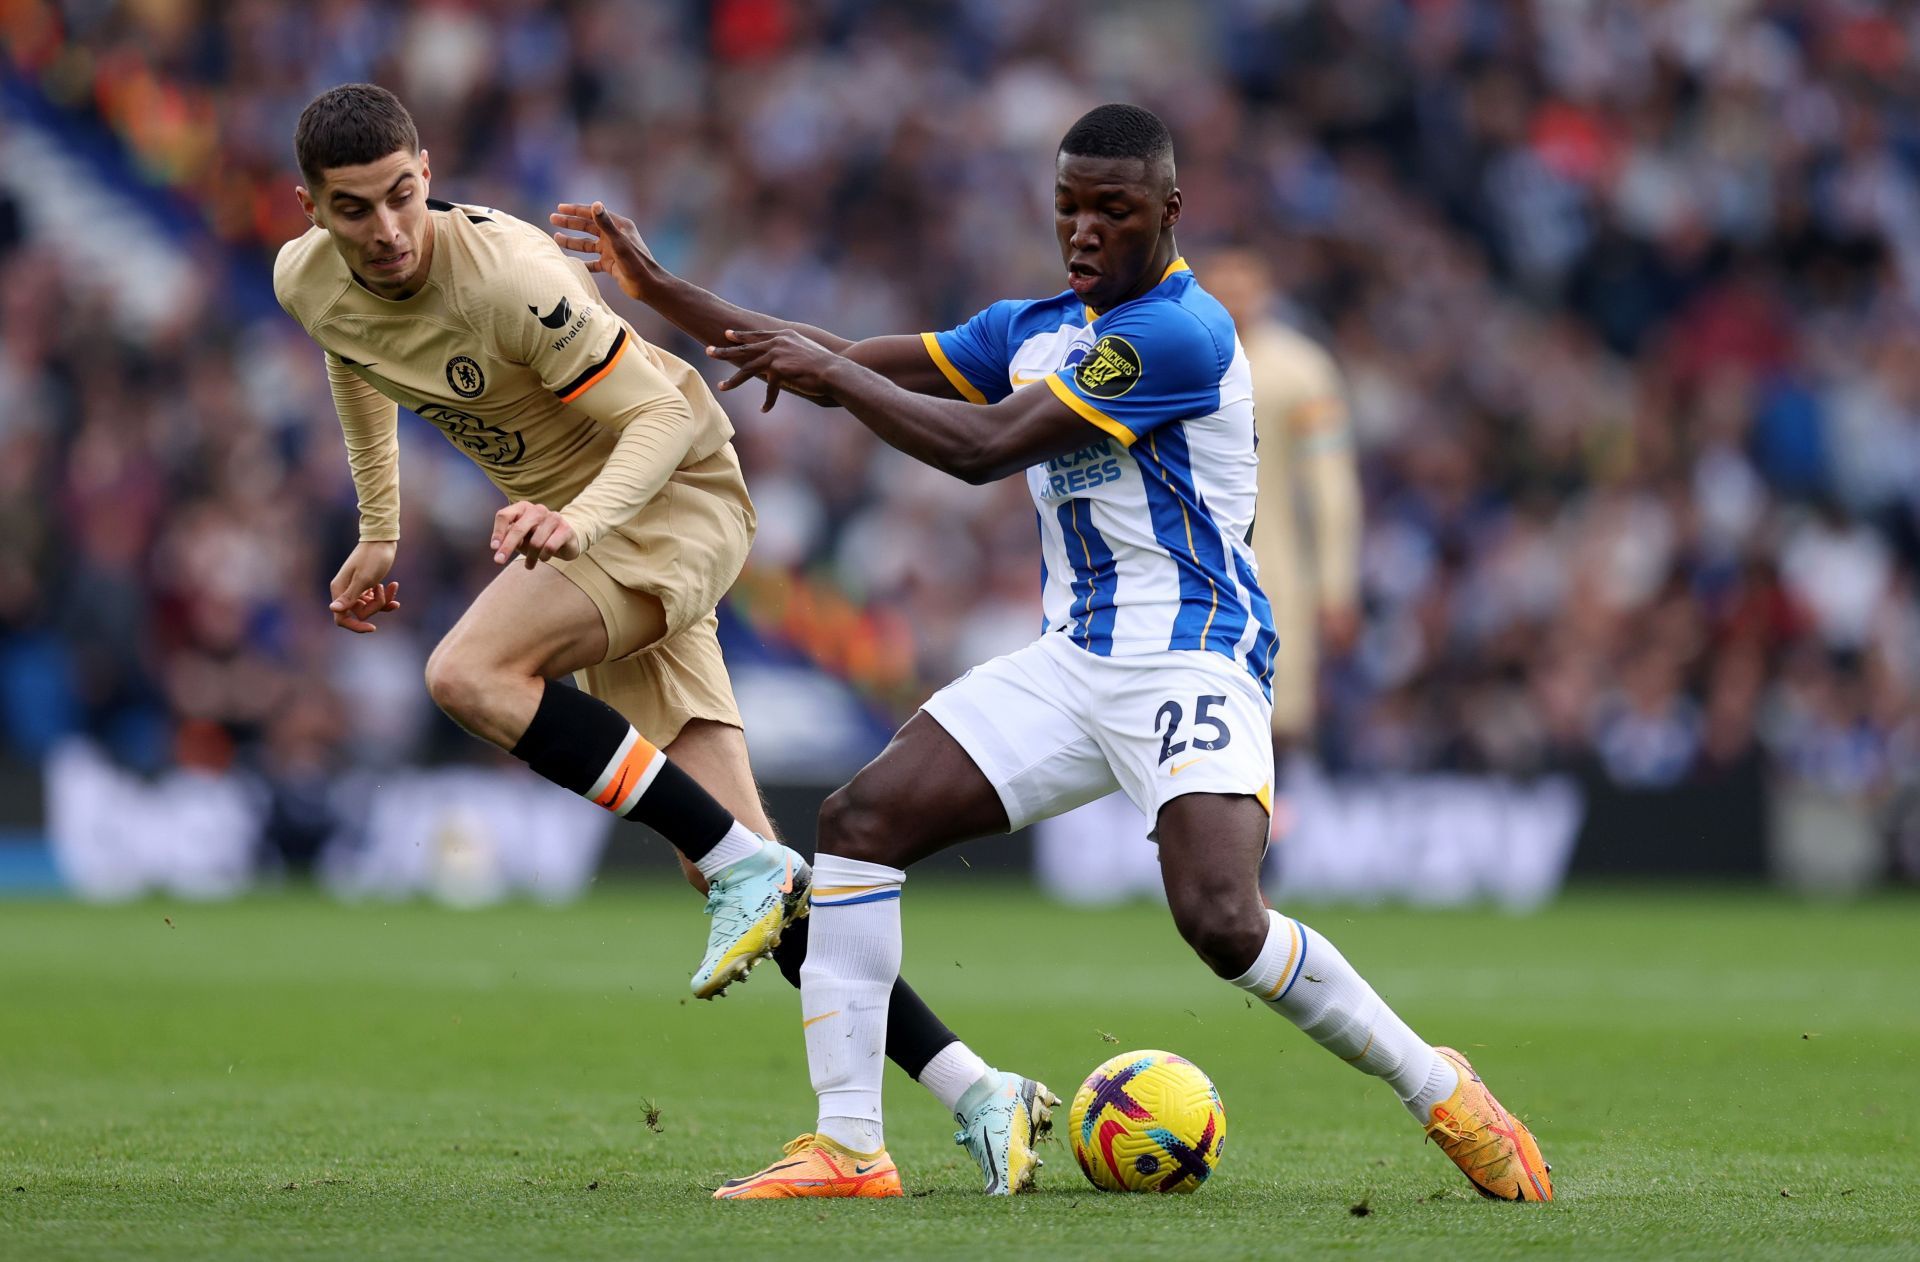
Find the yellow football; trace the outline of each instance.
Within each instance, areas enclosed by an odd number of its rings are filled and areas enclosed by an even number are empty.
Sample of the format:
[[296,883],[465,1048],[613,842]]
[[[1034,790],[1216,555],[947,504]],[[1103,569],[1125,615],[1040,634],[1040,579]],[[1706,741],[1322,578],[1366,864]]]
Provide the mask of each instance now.
[[1223,1105],[1211,1079],[1190,1061],[1165,1051],[1145,1050],[1117,1055],[1094,1070],[1077,1091],[1070,1110],[1070,1138],[1074,1154],[1086,1178],[1101,1190],[1119,1192],[1188,1193],[1202,1185],[1217,1166],[1224,1142],[1226,1123]]

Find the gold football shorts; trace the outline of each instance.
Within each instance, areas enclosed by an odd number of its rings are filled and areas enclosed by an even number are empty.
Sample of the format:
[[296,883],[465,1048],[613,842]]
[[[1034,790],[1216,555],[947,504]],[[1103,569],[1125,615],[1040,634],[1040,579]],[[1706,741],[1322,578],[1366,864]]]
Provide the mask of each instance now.
[[678,470],[644,511],[612,530],[579,559],[553,562],[599,609],[610,641],[606,660],[575,675],[580,687],[618,709],[645,739],[664,749],[691,719],[708,719],[738,727],[742,724],[718,641],[714,610],[743,567],[757,521],[733,448],[729,445],[690,468]]

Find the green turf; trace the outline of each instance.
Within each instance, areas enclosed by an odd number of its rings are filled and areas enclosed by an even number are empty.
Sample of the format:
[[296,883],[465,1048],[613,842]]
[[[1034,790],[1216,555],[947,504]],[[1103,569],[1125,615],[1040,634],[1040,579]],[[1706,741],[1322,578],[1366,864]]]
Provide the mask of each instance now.
[[1419,1029],[1466,1049],[1504,1100],[1531,1119],[1556,1170],[1560,1201],[1547,1207],[1481,1203],[1385,1092],[1204,973],[1157,908],[1067,912],[1003,887],[923,884],[905,902],[910,976],[984,1055],[1071,1090],[1090,1067],[1118,1050],[1157,1045],[1191,1056],[1216,1078],[1230,1117],[1227,1157],[1212,1183],[1188,1199],[1104,1196],[1085,1186],[1064,1145],[1054,1145],[1037,1196],[989,1202],[934,1103],[897,1072],[890,1077],[891,1146],[915,1199],[887,1203],[713,1204],[706,1189],[766,1162],[812,1118],[794,995],[771,969],[716,1006],[681,998],[704,924],[685,890],[607,891],[578,906],[460,913],[416,905],[344,907],[296,896],[221,906],[0,904],[0,1256],[194,1258],[767,1256],[806,1248],[821,1257],[1158,1256],[1209,1259],[1337,1252],[1453,1256],[1913,1255],[1920,1226],[1915,1100],[1920,1099],[1920,990],[1911,899],[1829,908],[1764,897],[1584,894],[1538,916],[1331,910],[1309,913]]

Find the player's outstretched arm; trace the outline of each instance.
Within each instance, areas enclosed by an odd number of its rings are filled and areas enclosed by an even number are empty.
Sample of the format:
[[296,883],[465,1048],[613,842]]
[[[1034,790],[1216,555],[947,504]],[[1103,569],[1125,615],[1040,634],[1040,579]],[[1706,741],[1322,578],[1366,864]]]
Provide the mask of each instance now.
[[610,274],[628,296],[653,308],[682,331],[706,344],[718,340],[727,327],[792,327],[835,352],[843,352],[854,343],[825,330],[746,310],[666,270],[653,256],[631,219],[613,213],[598,201],[591,204],[561,203],[549,217],[554,226],[570,231],[553,233],[554,241],[565,249],[586,256],[589,270]]
[[1087,419],[1050,390],[1028,389],[1016,391],[1000,402],[984,406],[911,392],[847,357],[838,354],[790,329],[746,331],[728,329],[726,344],[708,346],[707,354],[738,369],[719,389],[730,390],[759,377],[802,394],[825,396],[841,404],[884,442],[929,465],[975,485],[986,483],[1100,440]]
[[855,342],[820,328],[745,309],[669,272],[653,257],[632,220],[594,204],[560,203],[549,219],[557,229],[552,238],[565,249],[586,256],[590,270],[611,275],[629,297],[646,304],[684,332],[706,345],[722,342],[728,329],[791,329],[812,341],[848,357],[911,391],[958,398],[917,335],[882,336]]

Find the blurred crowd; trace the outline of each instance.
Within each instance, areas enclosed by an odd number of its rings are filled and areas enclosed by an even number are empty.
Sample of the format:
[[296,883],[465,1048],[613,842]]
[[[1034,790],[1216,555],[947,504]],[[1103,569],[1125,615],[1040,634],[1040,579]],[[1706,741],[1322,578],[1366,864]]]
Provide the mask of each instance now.
[[[88,4],[9,4],[1,36],[15,81],[112,129],[142,177],[201,208],[212,249],[264,271],[279,243],[304,228],[290,192],[292,123],[315,90],[366,78],[394,87],[416,114],[440,195],[540,220],[554,201],[600,198],[633,217],[666,263],[743,304],[856,335],[948,327],[994,299],[1058,291],[1048,178],[1056,139],[1088,105],[1125,98],[1159,109],[1174,127],[1186,207],[1179,240],[1204,285],[1210,247],[1249,244],[1271,261],[1291,320],[1333,348],[1349,387],[1367,497],[1363,633],[1326,667],[1320,752],[1336,768],[1532,770],[1584,760],[1624,785],[1677,785],[1763,757],[1808,783],[1872,797],[1920,766],[1920,17],[1859,2],[1375,0],[1064,4],[1040,0],[684,0]],[[474,751],[429,716],[417,671],[433,638],[484,579],[491,492],[433,432],[411,425],[403,452],[403,615],[365,640],[333,631],[322,607],[327,579],[352,542],[352,500],[316,354],[280,313],[206,289],[180,295],[177,319],[135,337],[112,331],[112,277],[76,270],[56,235],[11,231],[0,265],[0,707],[12,756],[31,759],[61,730],[92,729],[134,763],[259,758],[298,782],[341,763]],[[844,417],[785,399],[765,417],[731,401],[763,529],[736,610],[899,714],[953,674],[1030,638],[1038,625],[1036,542],[1023,482],[969,489],[884,450]],[[693,349],[628,303],[641,331],[686,355]]]

